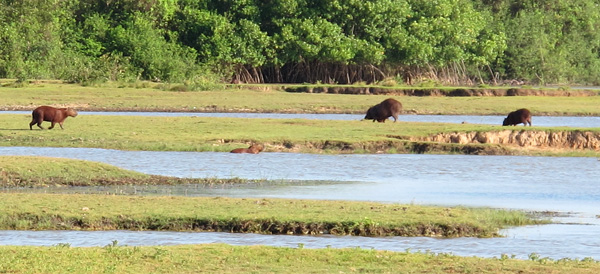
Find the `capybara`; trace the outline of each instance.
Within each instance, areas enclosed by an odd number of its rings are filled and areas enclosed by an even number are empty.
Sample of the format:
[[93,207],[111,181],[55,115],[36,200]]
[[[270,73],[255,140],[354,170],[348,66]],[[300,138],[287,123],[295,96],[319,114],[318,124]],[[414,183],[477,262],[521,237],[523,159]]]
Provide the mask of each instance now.
[[531,114],[529,110],[524,108],[523,109],[519,109],[508,114],[507,118],[505,118],[503,122],[503,126],[512,125],[516,125],[522,123],[523,123],[526,127],[528,123],[530,127],[531,125]]
[[246,153],[257,154],[263,150],[263,146],[260,144],[252,144],[250,147],[246,148],[236,148],[229,152],[233,153]]
[[30,130],[32,130],[32,125],[37,124],[39,128],[44,129],[41,125],[43,121],[47,121],[51,122],[51,126],[47,129],[52,129],[57,122],[63,130],[63,123],[65,119],[69,116],[76,117],[78,113],[74,110],[70,108],[56,108],[49,106],[41,106],[33,110],[32,115],[32,120],[30,124]]
[[392,98],[389,98],[374,106],[369,108],[364,119],[372,119],[374,123],[376,121],[383,123],[390,117],[394,117],[394,122],[397,122],[398,116],[402,109],[402,104],[398,101]]

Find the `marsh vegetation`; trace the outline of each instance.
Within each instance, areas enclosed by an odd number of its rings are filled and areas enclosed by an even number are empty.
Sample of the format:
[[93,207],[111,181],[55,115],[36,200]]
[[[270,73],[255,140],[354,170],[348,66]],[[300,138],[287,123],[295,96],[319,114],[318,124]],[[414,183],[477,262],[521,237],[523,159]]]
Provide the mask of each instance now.
[[[255,142],[264,144],[267,151],[288,151],[318,153],[471,153],[588,156],[598,155],[596,150],[552,150],[548,151],[517,149],[491,144],[455,144],[431,142],[424,139],[441,134],[495,132],[506,128],[487,125],[404,122],[379,124],[362,121],[327,121],[296,119],[258,119],[183,117],[135,117],[85,115],[85,110],[237,111],[315,113],[363,113],[367,107],[390,96],[385,95],[301,94],[272,89],[261,90],[240,88],[203,92],[176,92],[148,87],[84,87],[60,83],[40,83],[0,89],[0,93],[10,99],[3,102],[3,109],[33,110],[33,103],[77,107],[84,114],[66,121],[64,130],[26,130],[31,115],[1,114],[0,119],[5,128],[0,132],[0,144],[4,146],[41,146],[106,148],[130,150],[179,151],[226,151]],[[399,204],[249,198],[245,199],[217,198],[115,196],[99,195],[11,193],[2,195],[6,204],[1,225],[7,229],[60,229],[93,230],[113,229],[246,232],[274,234],[324,234],[381,236],[388,235],[450,237],[472,236],[481,237],[499,236],[497,230],[508,226],[545,223],[519,211],[454,207],[434,207]],[[113,185],[246,184],[254,181],[239,178],[227,179],[211,178],[191,179],[149,175],[125,170],[102,164],[64,159],[32,157],[0,157],[2,182],[5,189]],[[515,104],[525,102],[534,105],[543,114],[595,115],[597,97],[424,97],[398,96],[404,105],[415,104],[408,111],[412,113],[461,114],[472,111],[479,114],[496,114],[512,109]],[[522,267],[540,262],[553,262],[552,268],[558,271],[573,270],[582,266],[595,268],[595,262],[568,261],[563,265],[550,259],[530,261],[509,260]],[[532,130],[551,132],[598,132],[593,128],[581,129],[532,127]],[[56,248],[21,247],[13,252],[56,252]],[[103,248],[77,249],[66,246],[64,252],[105,252]],[[167,247],[175,254],[189,247]],[[482,263],[494,265],[495,259],[478,259]],[[426,260],[437,260],[448,255],[432,255]],[[420,254],[406,253],[411,259],[420,260]],[[133,257],[127,250],[120,258],[126,260]],[[258,247],[260,254],[272,248]],[[454,258],[465,263],[469,258]],[[210,245],[192,248],[216,248]],[[279,267],[270,262],[265,267]],[[375,269],[364,264],[364,269]],[[13,261],[10,267],[20,263]],[[48,269],[48,264],[39,268]]]

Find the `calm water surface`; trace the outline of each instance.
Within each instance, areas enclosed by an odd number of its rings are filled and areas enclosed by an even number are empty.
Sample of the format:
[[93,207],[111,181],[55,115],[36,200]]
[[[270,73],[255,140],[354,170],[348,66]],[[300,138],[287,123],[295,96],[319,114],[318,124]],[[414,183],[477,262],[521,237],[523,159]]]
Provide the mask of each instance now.
[[56,148],[0,147],[0,155],[34,155],[71,158],[103,162],[124,168],[151,174],[185,177],[206,177],[264,179],[282,183],[208,187],[192,185],[166,187],[50,188],[26,191],[54,192],[67,190],[79,193],[130,193],[153,195],[220,196],[241,197],[279,197],[283,198],[361,200],[418,204],[482,206],[539,211],[549,210],[564,213],[563,217],[553,218],[558,224],[513,228],[503,231],[505,238],[489,239],[464,238],[448,239],[388,237],[378,238],[322,236],[313,237],[299,236],[210,233],[105,231],[95,232],[60,231],[0,231],[0,243],[7,245],[49,245],[68,243],[74,246],[104,246],[115,240],[124,245],[161,245],[207,243],[220,242],[239,245],[259,244],[295,247],[302,243],[306,248],[339,247],[357,247],[401,251],[408,249],[418,251],[446,252],[464,256],[499,257],[502,253],[526,259],[531,253],[556,259],[589,257],[600,260],[600,220],[595,216],[600,215],[600,162],[597,158],[492,156],[387,154],[375,155],[328,155],[281,153],[264,153],[253,155],[221,153],[125,151],[82,148]]
[[389,154],[359,155],[330,155],[283,153],[239,154],[208,152],[172,152],[128,151],[82,148],[56,148],[0,147],[0,155],[32,155],[62,157],[103,162],[124,168],[150,174],[196,178],[209,177],[278,180],[312,180],[329,182],[325,184],[281,185],[270,187],[257,187],[253,185],[233,187],[207,188],[180,186],[164,189],[174,194],[245,197],[278,197],[287,198],[353,200],[446,205],[484,206],[530,210],[548,210],[566,212],[579,212],[591,215],[600,214],[600,162],[597,158],[567,157],[490,156]]
[[[572,225],[554,224],[553,225],[521,227],[504,231],[506,238],[494,238],[488,239],[468,238],[446,239],[423,237],[366,237],[321,235],[323,236],[302,236],[218,233],[168,232],[146,231],[0,231],[0,244],[17,245],[48,246],[68,243],[72,246],[84,247],[95,246],[105,246],[117,241],[118,245],[140,246],[221,243],[236,245],[258,245],[292,247],[302,245],[306,248],[352,248],[357,247],[368,249],[421,252],[450,253],[462,256],[499,257],[503,254],[512,255],[521,259],[527,259],[530,254],[534,253],[554,259],[569,258],[588,258],[600,259],[600,234],[597,226],[582,226],[573,230]],[[581,237],[589,237],[584,242]]]

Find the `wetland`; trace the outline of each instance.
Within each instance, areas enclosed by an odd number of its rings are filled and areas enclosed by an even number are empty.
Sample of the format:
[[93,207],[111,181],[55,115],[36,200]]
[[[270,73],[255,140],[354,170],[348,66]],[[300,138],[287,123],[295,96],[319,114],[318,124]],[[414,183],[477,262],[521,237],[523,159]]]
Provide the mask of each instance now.
[[[11,99],[3,102],[0,118],[0,155],[68,158],[99,162],[128,170],[143,178],[122,184],[100,180],[88,186],[73,184],[65,186],[52,181],[43,185],[3,186],[1,195],[66,195],[72,197],[87,196],[210,199],[250,199],[259,203],[285,199],[304,201],[376,203],[387,205],[425,206],[441,209],[479,208],[520,212],[550,220],[553,224],[501,226],[494,238],[464,237],[396,237],[371,237],[332,235],[299,236],[212,232],[142,231],[111,230],[107,231],[36,231],[10,230],[0,233],[0,240],[11,245],[58,246],[40,250],[41,257],[48,252],[88,254],[109,241],[114,243],[99,249],[107,251],[118,242],[135,246],[159,246],[175,257],[183,249],[182,244],[226,243],[232,245],[271,245],[281,254],[287,247],[298,252],[314,248],[315,254],[333,247],[340,252],[356,247],[407,254],[407,250],[459,255],[463,263],[471,256],[506,259],[518,265],[523,259],[535,262],[573,260],[579,268],[581,263],[600,259],[600,252],[592,239],[598,239],[598,206],[598,148],[557,147],[505,144],[471,144],[425,139],[441,134],[475,134],[482,132],[500,132],[506,129],[498,125],[507,111],[524,104],[535,111],[532,128],[512,127],[513,132],[575,133],[598,134],[598,96],[511,96],[495,97],[399,96],[406,109],[399,122],[381,124],[360,121],[365,108],[391,95],[304,94],[242,88],[223,92],[175,92],[147,89],[77,87],[44,83],[23,88],[1,88],[0,93]],[[67,120],[63,131],[29,131],[26,126],[30,120],[29,110],[37,104],[77,107],[82,115]],[[228,150],[253,142],[265,143],[266,151],[256,155],[231,155]],[[8,247],[13,252],[30,252],[30,248]],[[123,247],[116,249],[131,255],[137,251]],[[448,255],[434,255],[427,260],[439,260]],[[202,246],[206,248],[227,252],[214,245]],[[411,260],[419,260],[419,254],[409,253]],[[571,264],[559,272],[573,271]],[[18,223],[26,229],[30,220]],[[363,225],[373,220],[362,217]],[[78,172],[65,169],[63,175]],[[57,252],[61,246],[74,246]],[[361,249],[353,253],[360,257]]]

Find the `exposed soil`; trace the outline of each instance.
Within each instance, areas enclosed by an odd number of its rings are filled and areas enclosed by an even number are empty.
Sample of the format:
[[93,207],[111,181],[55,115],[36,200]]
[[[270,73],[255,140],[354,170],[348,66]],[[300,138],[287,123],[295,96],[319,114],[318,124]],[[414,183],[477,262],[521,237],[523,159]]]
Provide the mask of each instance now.
[[423,138],[414,138],[415,140],[459,144],[496,144],[521,147],[526,148],[543,148],[560,149],[589,150],[600,151],[600,133],[588,131],[552,131],[530,130],[503,130],[495,132],[476,132],[454,133],[443,133]]
[[585,151],[600,152],[600,132],[584,131],[553,131],[531,130],[502,130],[489,132],[464,132],[442,133],[431,136],[423,137],[389,136],[391,140],[374,142],[356,143],[337,141],[313,141],[301,143],[285,142],[264,144],[266,151],[303,152],[320,153],[324,152],[339,153],[416,153],[420,154],[427,153],[444,153],[475,155],[532,155],[531,151],[540,152],[546,151],[555,152]]

